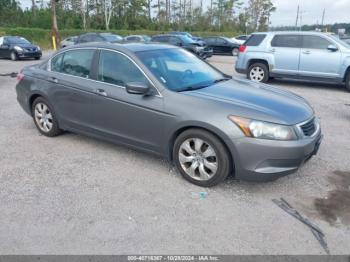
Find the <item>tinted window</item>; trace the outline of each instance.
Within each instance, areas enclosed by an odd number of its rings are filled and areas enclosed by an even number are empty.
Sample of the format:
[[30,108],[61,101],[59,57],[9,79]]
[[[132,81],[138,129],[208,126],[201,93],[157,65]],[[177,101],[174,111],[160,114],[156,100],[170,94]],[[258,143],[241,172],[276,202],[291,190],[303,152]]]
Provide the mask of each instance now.
[[30,44],[30,42],[24,38],[22,37],[7,37],[6,39],[8,43],[13,44]]
[[259,46],[265,38],[267,36],[264,34],[257,34],[250,36],[246,42],[245,41],[244,45],[249,46]]
[[99,65],[98,80],[108,83],[117,85],[125,87],[128,82],[134,82],[149,83],[144,75],[130,59],[123,55],[119,53],[110,51],[101,51]]
[[76,76],[87,78],[89,77],[92,60],[93,60],[94,50],[75,50],[73,51],[68,51],[64,53],[63,59],[61,67],[60,72],[71,75]]
[[131,41],[139,41],[139,38],[135,36],[129,36],[131,37],[127,37],[126,40]]
[[207,44],[214,45],[216,41],[216,39],[214,38],[208,38],[204,40]]
[[332,43],[325,39],[321,37],[317,36],[303,36],[303,48],[312,49],[322,49],[326,50],[330,44],[331,46],[332,44]]
[[170,43],[175,45],[179,45],[181,43],[181,39],[177,37],[170,37],[169,42]]
[[58,54],[60,55],[56,55],[53,59],[52,57],[51,64],[51,71],[61,72],[61,67],[64,54]]
[[245,40],[249,37],[245,36],[240,36],[238,37],[237,38],[237,39],[241,40]]
[[224,45],[228,42],[227,41],[221,38],[218,38],[216,42],[218,45]]
[[164,36],[155,36],[157,37],[153,37],[152,40],[152,41],[159,42],[168,42],[169,38],[170,37]]
[[[301,46],[301,36],[297,35],[276,35],[273,39],[271,43],[271,46],[276,47],[283,47],[296,48],[300,48]],[[250,40],[249,38],[248,42]]]

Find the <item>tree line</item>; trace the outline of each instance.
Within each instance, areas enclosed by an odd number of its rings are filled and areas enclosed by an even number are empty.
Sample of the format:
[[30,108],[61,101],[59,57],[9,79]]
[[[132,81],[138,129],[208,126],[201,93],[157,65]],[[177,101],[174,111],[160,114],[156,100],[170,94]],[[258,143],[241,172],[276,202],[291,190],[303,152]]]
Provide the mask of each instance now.
[[244,32],[263,31],[268,30],[270,15],[276,9],[270,0],[250,0],[245,4],[240,0],[125,0],[50,0],[48,4],[42,0],[33,0],[30,8],[23,8],[17,0],[0,0],[0,27],[26,27],[52,29],[52,7],[55,7],[59,29],[94,29],[109,30],[113,29],[140,30],[166,31],[170,30],[193,31],[234,32]]

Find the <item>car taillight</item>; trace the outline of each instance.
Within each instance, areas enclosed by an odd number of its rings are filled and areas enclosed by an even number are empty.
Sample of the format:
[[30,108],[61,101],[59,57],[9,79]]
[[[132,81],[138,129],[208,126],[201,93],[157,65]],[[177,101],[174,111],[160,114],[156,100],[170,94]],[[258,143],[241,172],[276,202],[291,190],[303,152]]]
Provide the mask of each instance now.
[[246,48],[246,46],[245,45],[241,45],[239,48],[239,52],[241,53],[245,52]]
[[17,74],[16,78],[19,83],[24,77],[24,74],[21,72]]

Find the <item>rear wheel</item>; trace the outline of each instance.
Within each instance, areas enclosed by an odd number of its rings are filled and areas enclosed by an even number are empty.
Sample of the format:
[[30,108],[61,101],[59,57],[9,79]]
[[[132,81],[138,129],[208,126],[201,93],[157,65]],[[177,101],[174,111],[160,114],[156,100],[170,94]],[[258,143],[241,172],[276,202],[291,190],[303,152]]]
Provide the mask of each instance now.
[[232,53],[233,56],[238,56],[239,52],[239,48],[235,48],[237,47],[233,48]]
[[59,128],[58,123],[55,114],[52,109],[52,108],[47,101],[47,100],[42,97],[37,97],[34,101],[32,105],[32,114],[34,121],[34,122],[40,133],[44,135],[49,137],[53,137],[58,135],[63,131]]
[[17,56],[16,52],[12,51],[10,55],[11,60],[14,61],[18,60],[18,56]]
[[345,85],[346,83],[346,88],[349,93],[350,91],[350,70],[349,70],[346,77],[346,82]]
[[225,146],[223,144],[217,137],[206,131],[198,129],[189,129],[179,135],[175,142],[173,154],[174,163],[184,178],[194,184],[205,187],[215,186],[224,180],[231,172],[231,160]]
[[248,68],[247,78],[253,81],[258,82],[266,83],[268,81],[269,77],[269,72],[268,68],[265,64],[261,63],[254,63]]

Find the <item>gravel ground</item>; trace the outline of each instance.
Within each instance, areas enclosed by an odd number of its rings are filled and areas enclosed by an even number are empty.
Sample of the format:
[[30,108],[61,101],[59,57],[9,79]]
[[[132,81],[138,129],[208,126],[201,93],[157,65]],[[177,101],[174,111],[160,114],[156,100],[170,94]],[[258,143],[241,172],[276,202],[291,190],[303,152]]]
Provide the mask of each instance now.
[[[297,93],[310,101],[321,120],[325,137],[318,155],[311,160],[297,173],[270,183],[261,184],[241,182],[230,178],[219,186],[209,189],[200,188],[185,181],[168,162],[156,157],[87,137],[70,133],[54,138],[40,136],[31,119],[20,107],[16,100],[15,79],[0,76],[0,254],[156,254],[321,254],[325,253],[308,228],[275,205],[271,199],[283,197],[323,229],[332,254],[350,254],[350,208],[349,204],[350,172],[350,95],[341,86],[274,80],[271,84]],[[233,57],[216,56],[208,60],[226,73],[233,74]],[[0,74],[19,70],[24,66],[37,62],[33,61],[12,62],[0,59]]]

